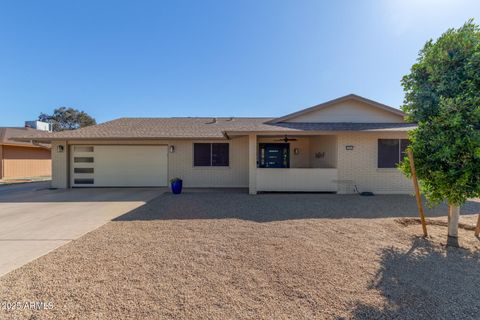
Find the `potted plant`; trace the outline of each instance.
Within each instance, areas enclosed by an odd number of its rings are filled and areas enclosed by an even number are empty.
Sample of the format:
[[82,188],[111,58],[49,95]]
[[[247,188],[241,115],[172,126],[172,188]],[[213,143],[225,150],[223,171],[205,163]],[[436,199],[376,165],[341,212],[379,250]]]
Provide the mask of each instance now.
[[182,190],[182,184],[183,182],[181,178],[175,177],[170,180],[171,188],[173,194],[180,194]]

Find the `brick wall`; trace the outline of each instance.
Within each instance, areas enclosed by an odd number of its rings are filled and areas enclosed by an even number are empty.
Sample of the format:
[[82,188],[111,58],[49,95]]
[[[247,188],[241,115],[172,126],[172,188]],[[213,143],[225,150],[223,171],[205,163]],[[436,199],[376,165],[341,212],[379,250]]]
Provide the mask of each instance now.
[[[360,192],[364,191],[368,191],[380,194],[383,193],[405,193],[409,194],[413,192],[412,182],[408,179],[396,168],[389,169],[377,168],[378,139],[391,139],[396,138],[403,139],[407,138],[407,133],[391,133],[387,132],[379,133],[355,133],[338,134],[338,164],[337,162],[339,185],[339,193],[353,193],[353,185],[357,186]],[[353,146],[353,150],[346,150],[347,145]],[[351,184],[348,180],[352,180]]]

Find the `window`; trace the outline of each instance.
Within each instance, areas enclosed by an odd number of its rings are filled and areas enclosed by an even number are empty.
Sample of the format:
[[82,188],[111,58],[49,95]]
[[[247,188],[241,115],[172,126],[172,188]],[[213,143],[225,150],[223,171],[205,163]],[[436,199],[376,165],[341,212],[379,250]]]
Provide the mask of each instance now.
[[74,157],[74,162],[77,163],[92,163],[94,162],[94,158],[92,157]]
[[405,151],[409,143],[408,139],[378,139],[378,168],[395,168],[399,162],[403,159],[405,155]]
[[194,166],[229,166],[229,143],[194,143]]
[[94,152],[94,147],[92,146],[75,146],[74,149],[75,152]]
[[94,168],[74,168],[74,173],[83,174],[81,173],[89,174],[93,174],[94,172]]
[[229,164],[229,144],[227,143],[215,143],[213,144],[212,145],[212,166],[228,166]]
[[205,143],[195,143],[194,146],[194,166],[211,166],[211,144]]
[[94,184],[94,179],[74,179],[74,184]]

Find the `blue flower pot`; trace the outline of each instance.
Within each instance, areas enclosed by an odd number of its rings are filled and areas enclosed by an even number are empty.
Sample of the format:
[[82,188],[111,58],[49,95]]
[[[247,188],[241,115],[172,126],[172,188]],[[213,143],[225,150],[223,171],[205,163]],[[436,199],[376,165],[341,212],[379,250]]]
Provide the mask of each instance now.
[[171,182],[171,186],[172,192],[174,194],[180,194],[182,191],[182,187],[183,181],[181,180],[178,180]]

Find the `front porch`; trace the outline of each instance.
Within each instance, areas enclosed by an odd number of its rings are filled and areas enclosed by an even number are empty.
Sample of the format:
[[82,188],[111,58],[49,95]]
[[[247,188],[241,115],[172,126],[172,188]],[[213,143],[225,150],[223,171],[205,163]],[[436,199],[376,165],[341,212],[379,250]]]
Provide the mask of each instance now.
[[333,135],[291,135],[259,136],[254,135],[249,138],[250,162],[250,178],[249,189],[251,194],[264,191],[293,192],[337,192],[338,186],[336,182],[338,178],[337,165],[337,137]]

